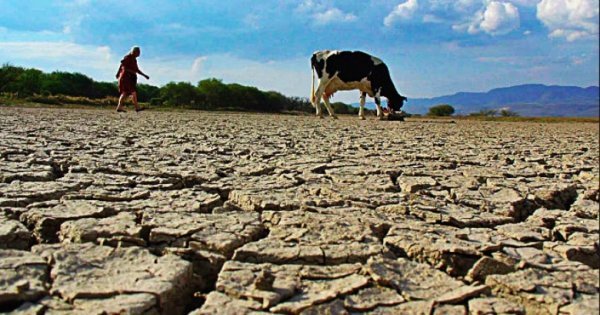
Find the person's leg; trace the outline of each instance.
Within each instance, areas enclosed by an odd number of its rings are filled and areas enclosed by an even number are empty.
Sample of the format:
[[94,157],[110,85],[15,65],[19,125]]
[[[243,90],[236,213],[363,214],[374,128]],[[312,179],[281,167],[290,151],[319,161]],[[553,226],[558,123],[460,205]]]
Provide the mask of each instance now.
[[123,104],[125,96],[126,97],[125,93],[121,93],[119,98],[118,103],[116,110],[119,111],[124,111]]
[[132,95],[132,99],[135,110],[138,111],[140,110],[138,103],[137,94],[138,93],[134,91],[131,95]]

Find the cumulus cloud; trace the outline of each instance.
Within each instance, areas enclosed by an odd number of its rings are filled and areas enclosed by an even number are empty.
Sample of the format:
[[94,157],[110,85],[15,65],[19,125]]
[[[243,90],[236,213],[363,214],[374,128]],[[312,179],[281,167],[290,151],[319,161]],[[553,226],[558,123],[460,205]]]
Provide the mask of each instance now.
[[599,26],[598,22],[599,16],[599,8],[597,0],[542,0],[537,6],[537,17],[550,31],[550,37],[560,38],[564,38],[568,41],[573,41],[585,38],[597,38]]
[[407,1],[396,6],[393,11],[386,16],[384,20],[384,25],[388,27],[392,26],[396,21],[410,19],[419,7],[418,0],[407,0]]
[[157,58],[145,59],[139,60],[140,67],[151,76],[151,80],[143,82],[143,84],[147,82],[154,85],[163,85],[172,81],[177,82],[181,81],[186,82],[190,82],[194,84],[200,80],[206,77],[206,63],[210,61],[210,57],[206,56],[192,57],[194,56],[176,56],[178,57]]
[[320,25],[324,25],[334,23],[338,23],[351,22],[357,19],[356,15],[351,13],[347,13],[332,5],[323,1],[305,0],[300,3],[295,11],[304,14],[308,14],[312,19],[315,24]]
[[396,6],[392,12],[385,17],[384,21],[384,25],[389,27],[398,21],[411,19],[419,12],[423,13],[422,23],[435,23],[439,24],[444,23],[450,24],[453,30],[460,32],[467,32],[471,34],[485,33],[492,35],[503,35],[520,28],[520,13],[518,8],[515,4],[528,7],[535,6],[534,1],[540,0],[515,0],[511,1],[489,0],[430,0],[419,3],[418,0],[408,0]]
[[495,1],[490,1],[483,10],[478,11],[472,19],[472,21],[466,25],[454,26],[455,30],[460,30],[466,27],[468,32],[471,34],[475,34],[481,32],[481,31],[492,35],[502,35],[507,34],[514,30],[519,28],[520,24],[520,16],[518,8],[511,3]]
[[338,8],[332,7],[334,8],[330,8],[323,12],[316,12],[313,16],[316,23],[321,25],[336,22],[350,22],[356,20],[356,16],[350,13],[345,13]]
[[512,3],[504,3],[493,1],[488,4],[488,5],[483,15],[483,19],[480,25],[481,29],[488,33],[495,35],[498,34],[505,34],[520,27],[520,21],[519,10]]

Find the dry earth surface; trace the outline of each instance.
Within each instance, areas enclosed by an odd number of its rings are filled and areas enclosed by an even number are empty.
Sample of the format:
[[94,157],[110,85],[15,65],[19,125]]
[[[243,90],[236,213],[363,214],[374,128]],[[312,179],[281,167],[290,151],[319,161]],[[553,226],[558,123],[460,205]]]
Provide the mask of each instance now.
[[599,130],[597,124],[562,124],[425,121],[391,122],[347,117],[337,120],[300,116],[194,112],[148,112],[119,114],[103,110],[29,109],[0,107],[0,312],[19,314],[88,314],[113,313],[152,314],[280,313],[325,314],[494,314],[598,314],[599,292]]

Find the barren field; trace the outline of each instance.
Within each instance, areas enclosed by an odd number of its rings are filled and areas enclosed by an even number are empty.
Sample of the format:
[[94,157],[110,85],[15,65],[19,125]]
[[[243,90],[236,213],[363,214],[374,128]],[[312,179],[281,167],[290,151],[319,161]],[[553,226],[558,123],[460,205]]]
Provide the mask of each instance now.
[[120,114],[105,110],[0,108],[0,311],[21,314],[90,314],[111,313],[152,314],[242,314],[250,312],[324,314],[491,314],[495,313],[568,314],[599,314],[599,125],[575,123],[558,124],[458,121],[379,121],[373,116],[362,122],[356,117],[343,117],[337,121],[309,116],[195,112],[129,112]]

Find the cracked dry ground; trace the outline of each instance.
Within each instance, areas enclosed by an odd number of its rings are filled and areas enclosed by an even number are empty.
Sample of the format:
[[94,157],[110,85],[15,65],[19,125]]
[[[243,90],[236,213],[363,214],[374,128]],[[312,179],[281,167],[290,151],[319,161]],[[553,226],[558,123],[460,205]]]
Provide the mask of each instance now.
[[152,314],[276,313],[329,314],[494,314],[597,314],[599,297],[599,232],[598,228],[599,132],[597,124],[563,124],[421,121],[391,122],[345,117],[337,121],[300,116],[194,112],[152,112],[120,114],[99,110],[0,108],[0,311],[18,314],[86,314],[113,313]]

